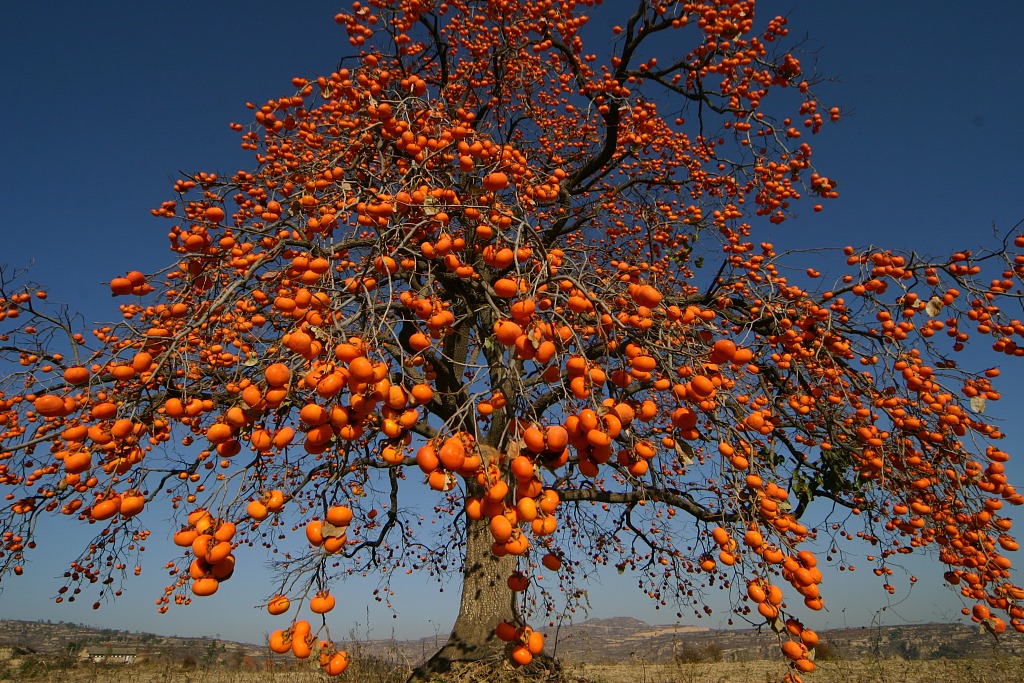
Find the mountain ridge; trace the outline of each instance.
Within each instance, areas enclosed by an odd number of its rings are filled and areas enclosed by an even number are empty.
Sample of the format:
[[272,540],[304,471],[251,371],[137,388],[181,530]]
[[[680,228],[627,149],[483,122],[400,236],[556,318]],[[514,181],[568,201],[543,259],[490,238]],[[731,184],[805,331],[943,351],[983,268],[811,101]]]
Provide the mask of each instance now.
[[[768,628],[718,629],[690,625],[650,624],[631,616],[591,619],[580,623],[542,629],[547,638],[549,652],[568,661],[612,662],[636,659],[651,662],[690,661],[741,661],[775,657],[779,647],[778,636]],[[151,633],[98,628],[66,622],[0,620],[0,646],[52,657],[74,657],[89,647],[131,647],[146,658],[199,661],[229,664],[248,659],[275,658],[264,644],[240,642],[208,636],[164,636]],[[818,657],[859,658],[868,656],[913,659],[962,658],[990,653],[995,648],[1005,655],[1024,655],[1024,636],[1015,632],[1005,634],[998,641],[970,625],[931,623],[822,630]],[[366,656],[397,659],[415,663],[429,657],[444,639],[430,636],[411,640],[352,639],[343,645]]]

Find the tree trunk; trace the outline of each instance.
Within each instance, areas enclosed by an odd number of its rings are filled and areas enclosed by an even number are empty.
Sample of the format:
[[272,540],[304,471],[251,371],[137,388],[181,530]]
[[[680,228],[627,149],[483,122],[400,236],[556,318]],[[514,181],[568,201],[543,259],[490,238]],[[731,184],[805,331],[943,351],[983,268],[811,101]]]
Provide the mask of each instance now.
[[515,594],[507,588],[506,580],[516,567],[515,557],[509,556],[498,558],[491,551],[492,537],[486,521],[467,520],[467,540],[460,611],[446,644],[426,662],[413,672],[409,681],[428,681],[434,676],[449,671],[455,662],[470,662],[500,655],[505,645],[495,634],[495,628],[500,621],[506,620],[514,622],[517,617]]

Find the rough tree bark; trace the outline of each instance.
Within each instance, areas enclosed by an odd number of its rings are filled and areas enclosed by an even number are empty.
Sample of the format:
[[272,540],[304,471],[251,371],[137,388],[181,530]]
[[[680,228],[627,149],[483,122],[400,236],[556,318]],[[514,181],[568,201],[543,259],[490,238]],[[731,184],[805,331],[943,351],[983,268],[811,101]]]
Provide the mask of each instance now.
[[486,522],[468,520],[465,563],[460,610],[456,621],[445,645],[426,662],[414,671],[409,681],[429,681],[432,677],[449,671],[454,663],[476,661],[500,654],[505,644],[494,634],[495,627],[501,620],[516,621],[517,615],[515,596],[507,587],[506,580],[516,567],[515,557],[509,556],[498,558],[490,551],[493,539]]

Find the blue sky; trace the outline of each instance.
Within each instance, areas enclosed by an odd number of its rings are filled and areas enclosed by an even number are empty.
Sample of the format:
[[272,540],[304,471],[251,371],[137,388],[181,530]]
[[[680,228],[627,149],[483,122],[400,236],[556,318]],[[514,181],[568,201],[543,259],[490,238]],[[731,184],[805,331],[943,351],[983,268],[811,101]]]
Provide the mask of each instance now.
[[[167,198],[178,171],[233,171],[252,164],[227,124],[249,120],[245,101],[259,102],[288,92],[291,78],[331,71],[348,44],[332,19],[339,6],[328,2],[276,3],[259,0],[208,3],[185,0],[175,3],[17,3],[6,9],[0,36],[3,140],[0,170],[2,262],[14,267],[32,264],[31,277],[49,286],[53,300],[71,302],[90,322],[118,315],[104,282],[131,269],[151,271],[168,264],[166,225],[148,212]],[[758,224],[763,238],[787,248],[877,244],[938,254],[992,243],[993,225],[1001,235],[1023,218],[1020,111],[1024,111],[1024,44],[1019,39],[1024,6],[1012,2],[993,3],[982,13],[947,0],[926,3],[761,1],[760,15],[788,14],[794,37],[806,34],[804,63],[835,79],[818,88],[819,98],[849,114],[812,141],[817,166],[839,181],[840,198],[818,215],[808,211],[780,227]],[[251,641],[279,625],[250,607],[264,593],[257,576],[225,583],[212,610],[189,609],[158,617],[152,604],[165,582],[160,567],[173,553],[158,538],[152,545],[144,578],[129,585],[125,598],[94,613],[84,605],[56,607],[46,600],[60,585],[51,579],[69,558],[60,551],[76,529],[57,523],[24,577],[4,579],[0,615],[10,618],[46,618],[183,634],[214,634]],[[455,585],[440,596],[420,579],[399,587],[397,620],[388,611],[365,611],[373,585],[348,584],[340,593],[352,611],[336,615],[340,632],[368,621],[377,636],[433,635],[436,623],[444,633],[454,616]],[[821,620],[833,625],[866,625],[885,595],[866,571],[828,577],[823,587],[831,609]],[[672,621],[672,614],[653,611],[626,576],[605,576],[590,588],[593,616],[632,615],[654,623]],[[907,600],[884,614],[886,623],[951,619],[961,606],[955,596],[925,578],[924,565],[912,565],[922,581]],[[1004,369],[1004,399],[989,411],[1010,419],[1020,410],[1024,373],[996,358],[979,367],[998,364]],[[1008,423],[1005,431],[1019,443],[1024,435],[1019,426]],[[703,625],[718,626],[727,614],[720,609]],[[602,13],[618,4],[607,0]],[[1014,480],[1024,482],[1019,465]]]

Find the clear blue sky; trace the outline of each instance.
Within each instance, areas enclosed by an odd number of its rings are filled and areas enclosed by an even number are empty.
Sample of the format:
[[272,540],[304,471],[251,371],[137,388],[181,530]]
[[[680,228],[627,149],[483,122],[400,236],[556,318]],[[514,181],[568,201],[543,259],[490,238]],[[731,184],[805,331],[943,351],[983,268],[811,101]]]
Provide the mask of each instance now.
[[[0,191],[4,209],[0,216],[0,261],[16,267],[32,263],[32,279],[48,284],[54,300],[71,302],[92,322],[118,314],[102,282],[132,269],[151,271],[168,264],[166,225],[148,212],[167,198],[178,171],[232,171],[253,165],[227,124],[249,120],[245,101],[261,102],[288,92],[292,76],[330,72],[348,45],[332,18],[340,6],[327,2],[272,3],[265,0],[159,3],[100,2],[18,2],[5,9],[0,46],[3,139]],[[993,224],[1001,234],[1024,217],[1021,113],[1024,109],[1024,45],[1019,38],[1024,6],[1014,2],[995,3],[973,12],[958,2],[821,2],[761,0],[759,15],[788,14],[794,36],[807,34],[805,64],[837,79],[817,89],[821,99],[850,114],[812,141],[819,168],[839,181],[840,199],[776,228],[761,223],[761,234],[783,248],[878,244],[939,254],[991,242]],[[223,585],[213,610],[194,607],[158,617],[152,604],[165,581],[160,567],[174,552],[158,539],[151,545],[144,579],[130,583],[125,598],[94,613],[84,604],[59,607],[46,600],[54,593],[77,527],[56,525],[24,577],[3,579],[0,615],[9,618],[48,618],[178,634],[213,634],[253,642],[278,624],[250,606],[264,594],[257,571]],[[446,632],[454,614],[455,585],[440,596],[420,578],[399,586],[397,621],[383,610],[369,613],[376,636],[387,637],[393,626],[400,637]],[[884,595],[868,571],[827,577],[823,590],[831,610],[820,621],[832,625],[869,624]],[[593,616],[632,615],[654,623],[671,621],[672,613],[655,612],[626,577],[606,576],[590,587]],[[886,622],[942,620],[957,614],[957,597],[924,579],[908,600],[883,616]],[[371,584],[350,583],[336,591],[350,611],[335,610],[338,632],[366,622]],[[1004,400],[990,408],[991,413],[1014,418],[1021,404],[1024,372],[996,359],[1004,370]],[[1017,443],[1024,441],[1022,428],[1010,423],[1005,429]],[[727,615],[720,607],[704,625],[718,626]],[[263,561],[254,551],[248,559],[254,569]],[[1019,464],[1012,479],[1024,484]],[[619,3],[605,0],[604,13]],[[927,569],[912,566],[923,580]]]

